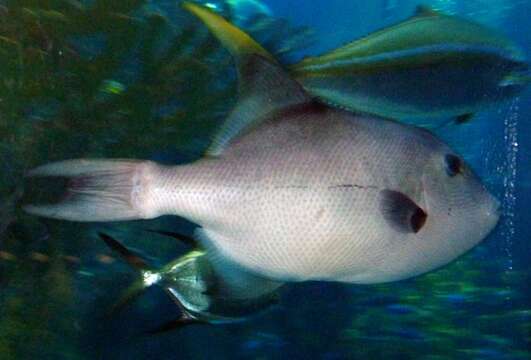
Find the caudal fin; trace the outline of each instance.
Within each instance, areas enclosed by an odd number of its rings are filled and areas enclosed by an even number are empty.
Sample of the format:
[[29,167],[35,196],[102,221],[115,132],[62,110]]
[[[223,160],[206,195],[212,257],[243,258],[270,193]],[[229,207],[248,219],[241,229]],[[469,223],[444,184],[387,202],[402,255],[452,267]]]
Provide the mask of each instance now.
[[161,167],[151,161],[127,160],[93,160],[77,159],[51,163],[33,169],[26,175],[32,177],[65,177],[69,179],[63,200],[55,204],[33,204],[24,206],[24,210],[32,214],[45,217],[78,221],[110,221],[152,218],[158,216],[153,194],[153,183],[160,172]]

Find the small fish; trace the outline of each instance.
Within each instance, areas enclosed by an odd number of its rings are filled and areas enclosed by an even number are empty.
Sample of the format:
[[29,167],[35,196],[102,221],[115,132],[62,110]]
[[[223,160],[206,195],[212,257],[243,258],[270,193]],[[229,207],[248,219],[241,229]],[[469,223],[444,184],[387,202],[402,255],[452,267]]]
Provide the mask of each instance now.
[[[154,269],[142,258],[108,235],[100,233],[100,237],[108,246],[122,257],[127,263],[140,272],[139,279],[128,288],[122,297],[113,307],[111,312],[115,312],[139,295],[147,288],[154,285],[161,286],[178,307],[181,313],[180,317],[165,324],[150,332],[157,333],[170,330],[192,324],[224,323],[241,321],[261,313],[269,309],[278,302],[278,288],[281,284],[272,282],[255,277],[247,277],[248,283],[254,288],[248,291],[246,296],[237,296],[210,264],[204,251],[193,250],[158,269]],[[260,295],[255,296],[251,294],[257,294],[256,289],[261,289]],[[184,236],[185,244],[189,240]],[[180,240],[180,236],[173,236]],[[240,288],[245,285],[239,283]]]
[[462,122],[488,105],[514,97],[530,82],[529,70],[523,51],[506,37],[492,29],[456,16],[445,15],[424,6],[419,6],[415,15],[409,19],[371,34],[320,56],[306,58],[290,67],[292,74],[308,92],[319,97],[325,101],[349,109],[414,123],[433,117],[456,118]]
[[428,131],[392,121],[351,113],[317,102],[249,37],[212,11],[185,1],[184,7],[203,21],[234,56],[239,78],[239,101],[212,141],[204,158],[185,165],[167,166],[144,160],[69,160],[43,165],[29,172],[29,176],[70,177],[67,195],[60,203],[25,206],[26,211],[36,215],[75,221],[112,221],[153,218],[164,215],[179,215],[199,225],[194,237],[205,251],[208,261],[230,290],[231,297],[248,295],[248,291],[257,291],[246,278],[261,278],[280,283],[312,280],[335,281],[349,283],[376,283],[400,280],[427,272],[448,263],[484,239],[498,223],[500,203],[486,190],[461,157]]

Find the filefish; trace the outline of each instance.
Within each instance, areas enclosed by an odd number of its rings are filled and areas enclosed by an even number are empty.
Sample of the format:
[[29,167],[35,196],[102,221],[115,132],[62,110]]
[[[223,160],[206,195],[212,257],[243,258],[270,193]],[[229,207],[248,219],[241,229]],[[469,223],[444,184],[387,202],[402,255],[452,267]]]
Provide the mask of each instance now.
[[470,119],[471,115],[494,103],[512,98],[524,89],[531,79],[525,54],[514,42],[495,30],[459,17],[442,14],[424,6],[419,6],[415,15],[404,21],[376,32],[319,56],[309,57],[290,67],[291,73],[309,93],[319,97],[326,102],[352,110],[418,124],[431,118],[455,118],[460,122]]
[[[499,217],[499,203],[485,188],[460,156],[427,130],[385,119],[354,114],[316,101],[280,66],[254,45],[254,41],[218,15],[200,6],[185,1],[184,7],[203,21],[234,57],[239,79],[239,100],[213,140],[204,157],[192,163],[175,166],[167,166],[144,160],[73,159],[42,165],[29,172],[28,176],[51,177],[66,177],[70,179],[65,198],[60,203],[27,205],[24,210],[36,215],[74,221],[113,221],[155,218],[162,215],[178,215],[200,226],[194,235],[217,273],[222,274],[232,293],[250,275],[279,282],[294,282],[314,280],[354,283],[376,283],[400,280],[427,272],[448,263],[484,239],[496,225]],[[245,286],[240,291],[244,294],[253,287]]]
[[[247,285],[253,288],[247,289],[245,296],[240,297],[228,292],[222,274],[217,274],[202,250],[195,249],[157,269],[149,265],[147,261],[127,248],[109,235],[100,233],[100,238],[113,250],[117,253],[132,267],[138,270],[140,277],[124,293],[121,299],[112,307],[111,312],[115,312],[120,309],[142,293],[147,288],[153,286],[160,286],[178,307],[181,315],[149,332],[154,333],[160,333],[192,324],[216,324],[242,321],[266,311],[278,303],[279,298],[278,289],[282,284],[258,278],[248,278]],[[183,236],[175,234],[171,236],[183,241]],[[255,289],[260,289],[259,294]],[[238,286],[242,288],[241,282]]]

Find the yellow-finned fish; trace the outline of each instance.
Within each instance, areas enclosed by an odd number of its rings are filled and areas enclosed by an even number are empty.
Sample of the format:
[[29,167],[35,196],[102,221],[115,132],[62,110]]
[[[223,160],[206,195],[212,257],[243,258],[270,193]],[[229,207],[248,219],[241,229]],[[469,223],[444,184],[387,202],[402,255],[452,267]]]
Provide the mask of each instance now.
[[461,121],[469,119],[471,114],[478,112],[486,106],[516,96],[529,82],[528,66],[523,51],[512,41],[497,31],[459,17],[446,15],[420,5],[414,16],[407,20],[381,30],[320,56],[307,58],[290,67],[292,74],[308,92],[326,101],[349,109],[414,123],[427,118],[442,117],[455,117]]
[[[309,94],[316,96],[326,103],[351,110],[423,125],[433,124],[433,118],[455,118],[458,123],[469,121],[473,114],[492,104],[508,99],[518,94],[531,80],[523,51],[512,41],[497,31],[459,17],[442,14],[424,6],[419,6],[414,16],[393,26],[388,27],[322,55],[308,58],[288,67],[292,75]],[[243,51],[252,51],[272,60],[270,54],[235,25],[213,20],[219,15],[203,13],[201,19],[216,35],[227,49],[234,51],[236,46]]]

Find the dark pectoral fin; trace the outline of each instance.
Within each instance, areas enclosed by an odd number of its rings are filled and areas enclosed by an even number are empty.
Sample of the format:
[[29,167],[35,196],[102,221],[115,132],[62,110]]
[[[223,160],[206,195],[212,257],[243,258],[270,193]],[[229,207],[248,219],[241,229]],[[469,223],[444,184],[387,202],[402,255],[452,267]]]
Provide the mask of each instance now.
[[416,233],[420,231],[426,222],[427,216],[426,212],[416,204],[413,200],[403,193],[387,189],[380,192],[381,197],[380,202],[380,210],[384,218],[391,227],[400,232],[405,233]]

